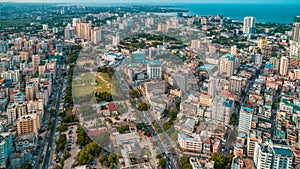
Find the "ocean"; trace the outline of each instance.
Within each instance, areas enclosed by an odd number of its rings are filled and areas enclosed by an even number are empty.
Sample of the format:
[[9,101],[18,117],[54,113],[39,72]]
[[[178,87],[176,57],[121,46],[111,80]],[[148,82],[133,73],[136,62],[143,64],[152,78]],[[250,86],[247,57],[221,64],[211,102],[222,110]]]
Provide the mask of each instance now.
[[185,9],[189,10],[189,15],[217,15],[219,14],[225,17],[229,17],[232,19],[237,19],[243,21],[244,16],[254,16],[257,22],[265,23],[268,22],[272,22],[286,24],[292,24],[294,16],[300,15],[300,4],[176,4],[175,7],[181,9]]
[[227,3],[223,4],[219,3],[206,3],[208,4],[202,3],[144,3],[90,3],[89,4],[85,3],[75,3],[79,5],[96,6],[119,6],[142,5],[165,5],[170,7],[168,8],[176,8],[189,10],[189,15],[217,15],[219,14],[225,17],[229,17],[232,19],[237,19],[243,21],[244,16],[254,16],[257,22],[265,23],[267,22],[287,24],[292,24],[294,16],[300,15],[300,3],[296,4],[285,4],[287,3],[279,4],[231,4]]

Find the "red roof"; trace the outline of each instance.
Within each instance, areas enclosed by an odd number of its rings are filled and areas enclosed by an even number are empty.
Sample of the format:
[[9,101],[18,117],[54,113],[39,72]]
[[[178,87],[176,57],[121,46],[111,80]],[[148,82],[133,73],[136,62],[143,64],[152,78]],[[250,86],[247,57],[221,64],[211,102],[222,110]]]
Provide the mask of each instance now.
[[107,131],[106,127],[102,127],[100,128],[99,128],[88,130],[87,135],[90,136],[94,136],[106,131]]
[[116,105],[112,102],[111,101],[108,105],[108,110],[111,112],[117,111],[117,109]]

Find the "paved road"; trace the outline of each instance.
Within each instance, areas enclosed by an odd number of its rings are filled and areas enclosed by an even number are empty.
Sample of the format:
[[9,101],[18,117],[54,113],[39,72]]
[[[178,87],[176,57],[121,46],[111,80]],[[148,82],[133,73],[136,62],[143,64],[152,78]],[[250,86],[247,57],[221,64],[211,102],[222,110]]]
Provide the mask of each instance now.
[[48,141],[48,144],[45,157],[44,160],[42,168],[44,169],[48,169],[49,161],[50,163],[52,159],[50,157],[52,149],[52,146],[54,141],[57,124],[57,120],[60,103],[61,98],[62,88],[64,81],[64,77],[62,72],[61,74],[62,69],[61,71],[62,64],[60,64],[60,68],[57,74],[58,75],[60,75],[61,83],[59,85],[57,90],[58,96],[56,103],[55,113],[53,122],[50,133],[50,137]]
[[[144,123],[149,125],[149,128],[152,134],[153,135],[157,135],[158,141],[157,142],[157,147],[163,152],[175,152],[174,148],[173,148],[171,139],[165,134],[162,128],[158,123],[150,111],[140,112],[142,111],[137,111],[142,118],[141,119]],[[128,93],[129,89],[129,88],[125,80],[123,79],[117,69],[116,68],[115,75],[119,82],[124,93]],[[179,158],[176,156],[171,156],[171,163],[170,164],[171,168],[182,168],[181,165]],[[138,102],[137,104],[136,100],[129,95],[127,95],[134,103],[136,106],[137,108]],[[157,127],[158,133],[156,131],[153,126],[153,122],[155,123]],[[160,133],[162,133],[163,138],[164,136],[164,142],[158,135]],[[176,164],[175,165],[172,161],[175,161]],[[137,98],[140,99],[141,102],[141,98]]]

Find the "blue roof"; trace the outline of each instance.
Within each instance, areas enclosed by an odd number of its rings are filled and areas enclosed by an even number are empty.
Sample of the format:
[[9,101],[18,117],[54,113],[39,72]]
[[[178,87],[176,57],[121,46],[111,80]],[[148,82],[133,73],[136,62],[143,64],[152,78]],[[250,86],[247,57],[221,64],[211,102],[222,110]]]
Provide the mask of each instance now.
[[245,111],[252,113],[252,109],[251,108],[242,106],[241,109],[243,109]]
[[289,157],[293,156],[292,152],[288,149],[281,148],[273,147],[274,152],[277,154],[278,154],[286,156],[291,156]]
[[228,107],[232,107],[233,101],[234,100],[227,100],[229,101],[224,101],[223,106]]

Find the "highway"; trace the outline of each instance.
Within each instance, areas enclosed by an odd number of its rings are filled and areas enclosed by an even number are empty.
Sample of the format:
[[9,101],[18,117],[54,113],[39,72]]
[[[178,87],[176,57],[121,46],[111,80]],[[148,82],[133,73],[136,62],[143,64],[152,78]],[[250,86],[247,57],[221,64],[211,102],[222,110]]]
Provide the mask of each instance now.
[[59,85],[60,86],[57,86],[58,89],[56,90],[58,94],[58,97],[56,101],[56,105],[54,118],[51,129],[50,134],[50,138],[49,138],[47,147],[46,152],[44,159],[42,168],[44,169],[48,169],[49,163],[52,159],[50,157],[52,149],[52,146],[54,141],[57,124],[57,120],[60,103],[61,98],[62,88],[64,82],[64,78],[61,67],[62,67],[63,64],[59,64],[59,70],[57,74],[59,76],[60,76],[61,81]]

